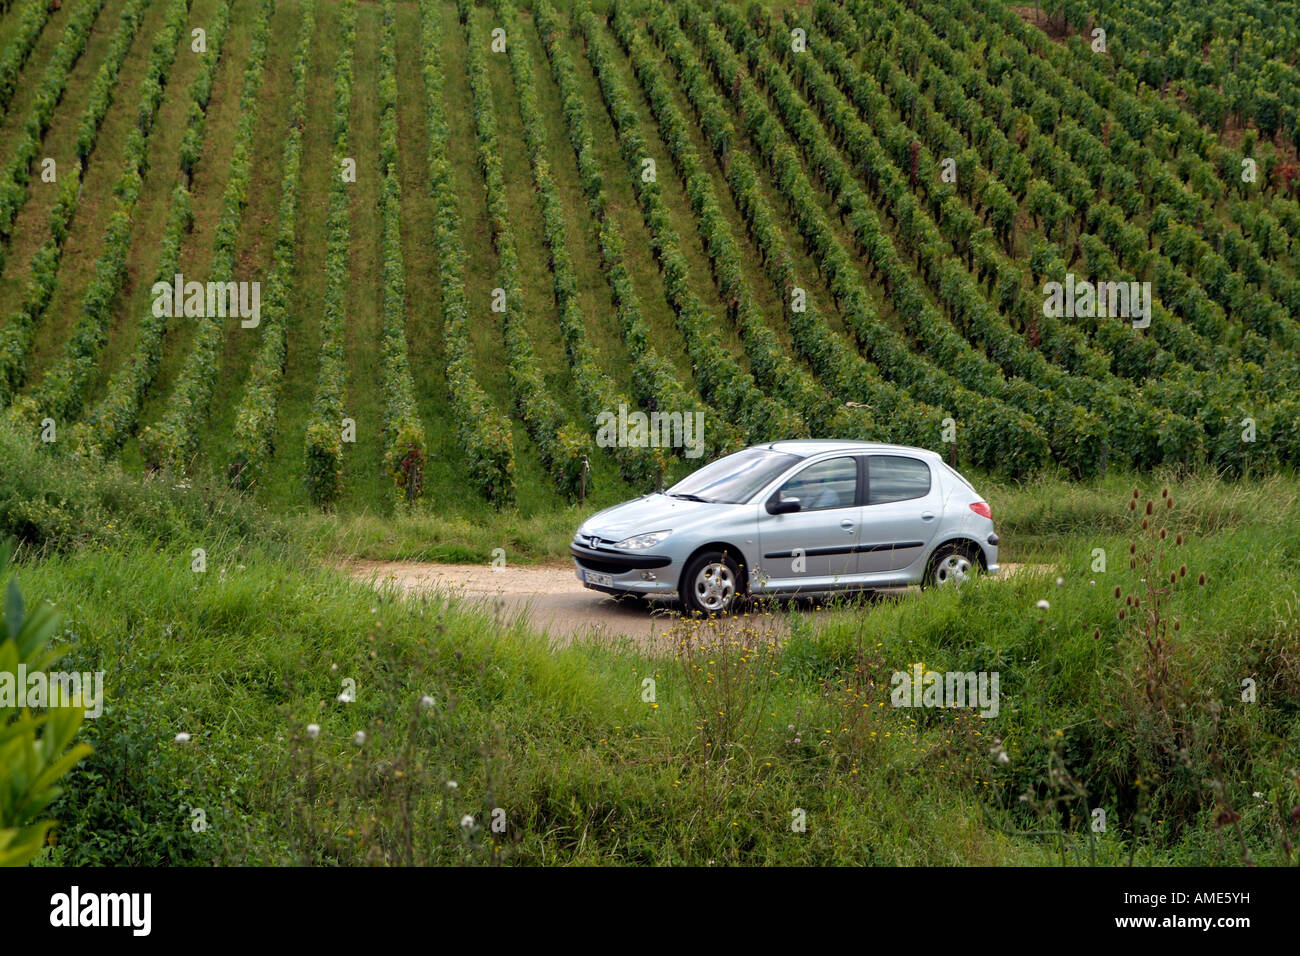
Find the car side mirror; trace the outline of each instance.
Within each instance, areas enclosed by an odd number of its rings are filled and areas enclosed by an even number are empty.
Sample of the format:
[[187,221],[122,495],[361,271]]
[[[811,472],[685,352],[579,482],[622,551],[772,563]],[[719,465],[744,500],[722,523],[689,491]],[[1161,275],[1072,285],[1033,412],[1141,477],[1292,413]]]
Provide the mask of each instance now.
[[797,512],[801,510],[801,501],[797,498],[783,498],[775,496],[768,501],[766,508],[768,512],[773,515]]

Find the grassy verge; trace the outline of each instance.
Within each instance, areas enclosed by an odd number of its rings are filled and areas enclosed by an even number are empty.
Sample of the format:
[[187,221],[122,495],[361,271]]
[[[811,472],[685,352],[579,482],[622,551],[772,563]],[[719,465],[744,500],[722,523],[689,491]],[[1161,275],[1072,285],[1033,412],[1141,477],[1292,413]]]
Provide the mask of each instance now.
[[[24,541],[18,572],[30,601],[50,600],[64,616],[64,669],[104,670],[106,709],[83,733],[95,748],[52,811],[60,822],[44,863],[538,863],[1223,864],[1291,862],[1300,771],[1300,658],[1293,568],[1300,553],[1294,485],[1220,486],[1198,481],[1169,485],[1170,507],[1157,484],[1146,481],[1134,511],[1119,480],[1069,494],[1047,482],[999,504],[1009,522],[1038,520],[1063,558],[1058,570],[807,617],[792,613],[783,639],[727,621],[705,628],[682,625],[676,651],[656,657],[619,642],[553,649],[522,625],[503,625],[439,600],[415,601],[372,590],[322,568],[295,524],[277,522],[222,489],[146,483],[109,468],[93,476],[0,430],[0,453],[16,465],[0,477],[0,533]],[[998,673],[997,716],[962,709],[894,707],[894,675],[920,664],[924,671]],[[1095,570],[1094,548],[1106,550],[1107,571]],[[205,548],[204,571],[195,571],[195,547]]]

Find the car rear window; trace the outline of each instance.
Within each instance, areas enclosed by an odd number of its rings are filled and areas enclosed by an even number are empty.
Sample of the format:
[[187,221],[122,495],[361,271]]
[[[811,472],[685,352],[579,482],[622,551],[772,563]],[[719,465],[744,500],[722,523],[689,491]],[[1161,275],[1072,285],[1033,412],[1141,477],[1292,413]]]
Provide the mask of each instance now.
[[868,484],[869,489],[868,504],[881,504],[923,497],[929,493],[931,485],[931,472],[928,464],[918,459],[901,456],[874,455],[869,457],[868,468],[869,475]]

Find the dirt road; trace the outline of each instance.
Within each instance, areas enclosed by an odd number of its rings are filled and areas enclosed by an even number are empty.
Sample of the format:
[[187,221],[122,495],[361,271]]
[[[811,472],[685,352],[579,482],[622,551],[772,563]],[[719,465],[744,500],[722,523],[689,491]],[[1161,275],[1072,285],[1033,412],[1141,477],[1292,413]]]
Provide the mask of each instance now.
[[[563,643],[573,639],[615,640],[628,637],[639,643],[660,644],[673,641],[682,626],[675,603],[641,603],[618,599],[586,588],[577,580],[571,565],[534,565],[495,569],[489,566],[409,562],[356,561],[343,565],[347,573],[381,587],[394,586],[408,593],[440,593],[486,609],[508,622],[523,614],[532,625]],[[738,616],[755,629],[784,631],[783,615],[752,609]],[[815,601],[805,600],[780,606],[815,611]],[[1003,565],[1003,574],[1014,573],[1016,565]]]

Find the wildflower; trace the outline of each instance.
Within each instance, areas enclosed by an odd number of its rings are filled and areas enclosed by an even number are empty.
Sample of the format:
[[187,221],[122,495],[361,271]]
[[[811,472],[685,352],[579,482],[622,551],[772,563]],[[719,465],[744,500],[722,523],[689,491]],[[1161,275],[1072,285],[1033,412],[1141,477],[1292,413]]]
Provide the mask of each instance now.
[[1037,608],[1041,610],[1048,610],[1050,606],[1048,600],[1040,599],[1037,603]]
[[364,731],[357,731],[354,735],[353,741],[358,747],[364,744],[366,739],[366,735]]
[[470,815],[466,814],[460,819],[460,824],[463,829],[468,830],[472,828],[474,824],[474,818]]
[[455,780],[450,780],[445,783],[448,790],[455,790],[458,788],[458,784]]
[[434,706],[434,700],[430,695],[425,695],[420,698],[420,706],[426,709]]
[[191,735],[186,732],[180,732],[175,735],[175,742],[180,743],[188,743],[191,739]]
[[320,728],[319,725],[313,723],[306,726],[306,733],[309,738],[314,739],[318,737],[320,732]]

